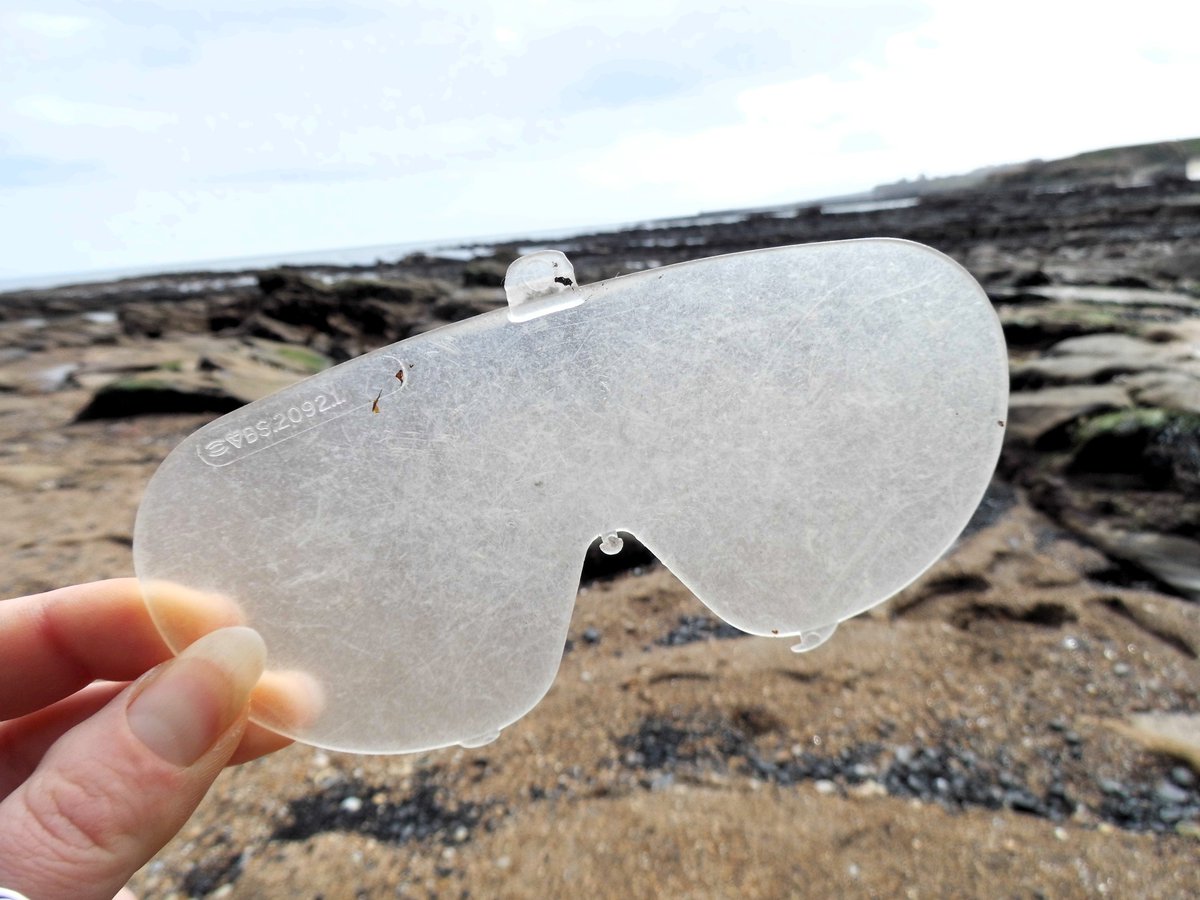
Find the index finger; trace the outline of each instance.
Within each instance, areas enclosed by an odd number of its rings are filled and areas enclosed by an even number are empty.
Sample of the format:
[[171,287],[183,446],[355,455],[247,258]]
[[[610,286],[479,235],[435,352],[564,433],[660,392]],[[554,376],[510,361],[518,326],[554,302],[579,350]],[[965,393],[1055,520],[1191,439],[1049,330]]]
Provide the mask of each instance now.
[[[96,680],[130,681],[172,655],[147,610],[137,578],[123,578],[61,588],[47,593],[0,601],[0,660],[4,660],[5,676],[0,682],[0,720],[16,718],[60,700]],[[225,625],[238,624],[240,617],[235,606],[229,601],[181,588],[156,585],[154,601],[158,612],[189,623],[196,637]]]

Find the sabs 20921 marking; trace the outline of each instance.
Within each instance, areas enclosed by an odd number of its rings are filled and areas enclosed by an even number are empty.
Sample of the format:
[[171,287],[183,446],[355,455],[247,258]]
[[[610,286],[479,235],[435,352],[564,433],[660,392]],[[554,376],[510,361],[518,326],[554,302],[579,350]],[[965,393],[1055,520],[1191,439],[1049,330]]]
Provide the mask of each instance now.
[[327,391],[315,395],[311,398],[244,427],[231,429],[224,434],[200,445],[197,450],[201,460],[215,466],[226,465],[252,452],[279,442],[319,424],[317,419],[341,406],[347,401],[332,384]]

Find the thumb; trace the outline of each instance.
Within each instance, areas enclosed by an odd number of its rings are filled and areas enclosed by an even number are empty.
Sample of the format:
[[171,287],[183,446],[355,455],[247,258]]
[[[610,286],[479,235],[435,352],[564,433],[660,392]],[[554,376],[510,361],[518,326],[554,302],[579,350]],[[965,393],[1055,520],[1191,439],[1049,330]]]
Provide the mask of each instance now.
[[217,630],[193,643],[178,657],[159,666],[57,741],[31,776],[0,804],[0,884],[35,898],[109,898],[182,827],[237,746],[245,727],[248,696],[263,671],[266,650],[257,632],[243,626]]

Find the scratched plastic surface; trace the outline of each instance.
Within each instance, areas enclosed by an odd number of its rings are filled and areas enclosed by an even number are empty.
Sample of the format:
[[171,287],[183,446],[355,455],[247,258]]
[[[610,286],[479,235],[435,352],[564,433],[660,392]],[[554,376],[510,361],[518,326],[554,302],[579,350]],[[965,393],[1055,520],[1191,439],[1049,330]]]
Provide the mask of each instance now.
[[[701,260],[580,286],[564,256],[546,251],[515,262],[506,283],[511,306],[379,349],[234,412],[193,433],[168,457],[150,483],[135,524],[135,564],[144,584],[160,579],[232,598],[266,639],[271,669],[305,671],[322,686],[324,711],[303,728],[259,712],[262,723],[316,746],[362,752],[397,752],[486,743],[535,705],[551,685],[560,661],[585,550],[598,535],[615,552],[620,531],[634,534],[718,616],[748,633],[783,636],[800,651],[822,644],[838,623],[888,598],[927,568],[955,540],[982,496],[1000,450],[1007,404],[1006,352],[999,324],[983,292],[960,266],[929,248],[892,239],[783,247]],[[183,641],[162,614],[158,623],[176,650]]]

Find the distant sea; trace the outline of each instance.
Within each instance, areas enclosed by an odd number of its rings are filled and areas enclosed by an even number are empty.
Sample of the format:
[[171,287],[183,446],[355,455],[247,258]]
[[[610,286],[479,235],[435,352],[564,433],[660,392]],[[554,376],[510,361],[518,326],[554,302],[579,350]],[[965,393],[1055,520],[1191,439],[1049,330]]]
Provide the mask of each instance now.
[[103,283],[127,278],[196,273],[249,271],[284,265],[303,267],[336,266],[370,266],[382,261],[393,262],[415,253],[463,259],[490,254],[496,246],[516,245],[524,249],[536,247],[583,235],[618,232],[636,229],[649,229],[735,223],[751,215],[771,214],[789,217],[801,209],[819,207],[823,214],[859,212],[916,205],[916,198],[878,200],[868,193],[770,207],[701,213],[695,215],[598,226],[468,238],[418,241],[292,253],[285,253],[129,267],[114,269],[26,276],[0,280],[0,292],[61,287],[76,284]]
[[[394,261],[417,252],[466,258],[486,252],[485,248],[507,242],[504,237],[463,240],[419,241],[293,253],[285,253],[161,264],[0,279],[0,293],[19,290],[52,288],[78,284],[109,282],[127,278],[195,273],[248,271],[284,265],[305,266],[346,266],[371,265],[381,260]],[[536,239],[542,235],[523,235],[520,239]]]

